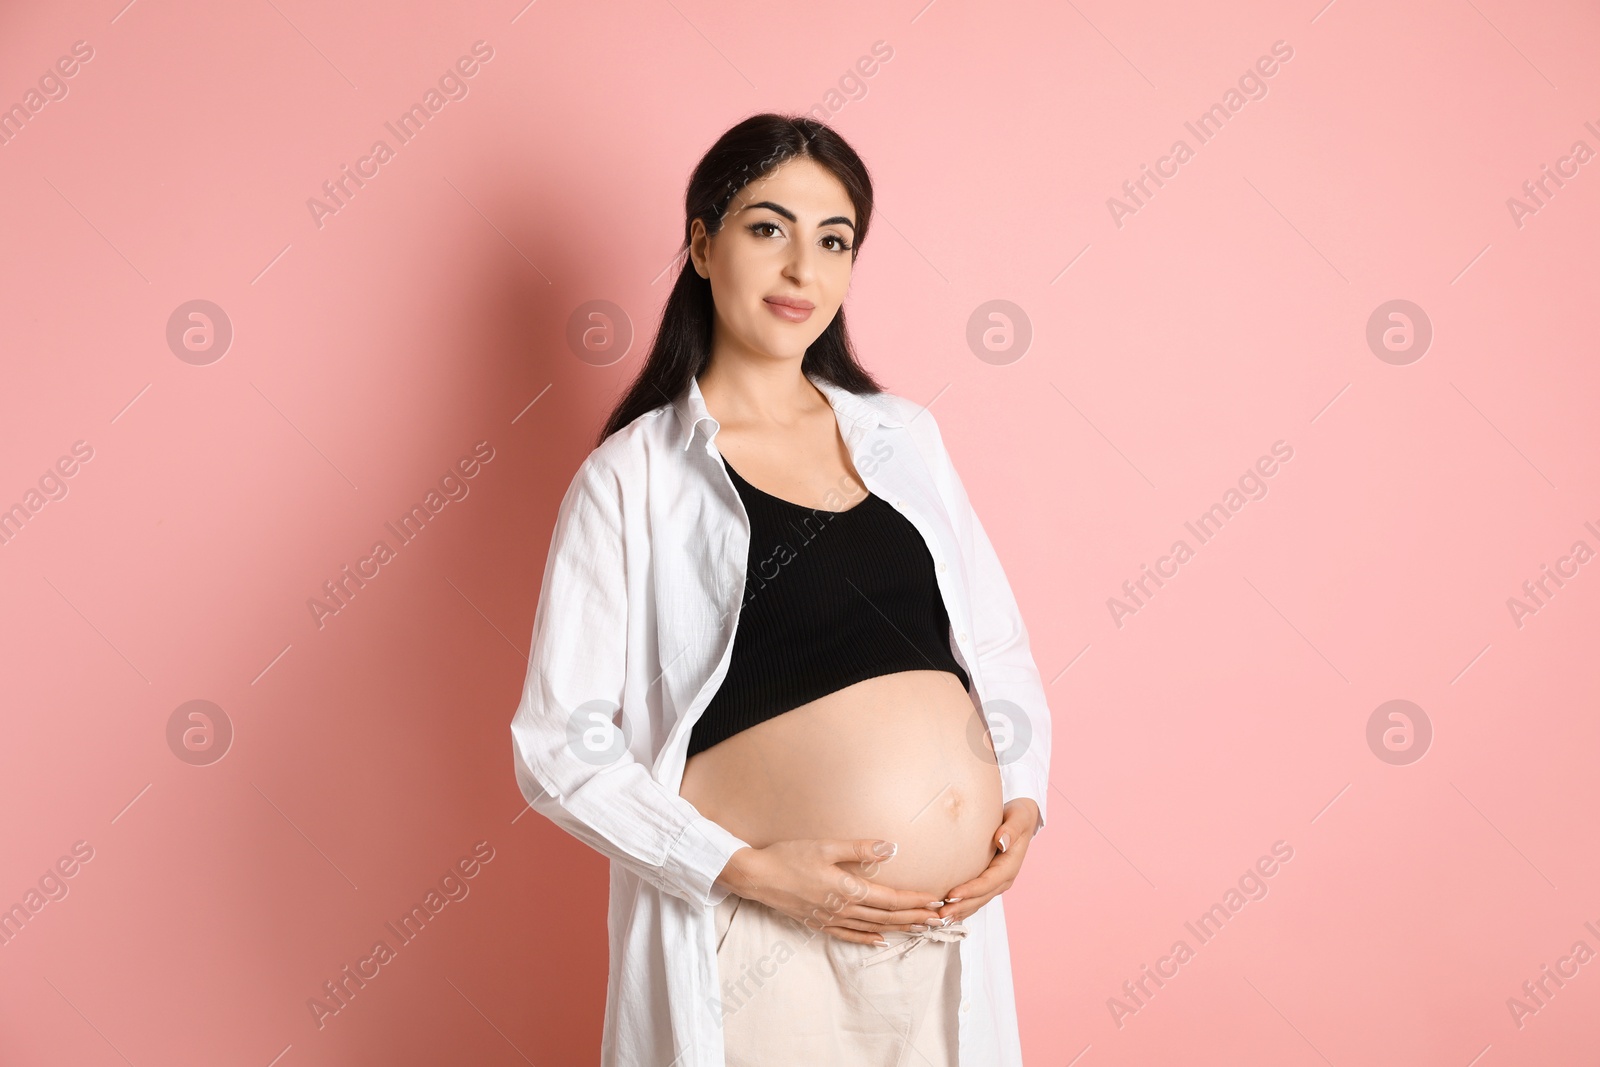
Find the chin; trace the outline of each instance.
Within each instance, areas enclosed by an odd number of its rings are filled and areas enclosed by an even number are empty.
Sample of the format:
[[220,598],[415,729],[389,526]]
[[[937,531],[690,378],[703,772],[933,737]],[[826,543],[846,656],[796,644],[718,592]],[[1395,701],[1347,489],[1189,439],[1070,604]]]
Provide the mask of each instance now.
[[798,343],[792,335],[782,335],[772,338],[764,338],[763,343],[758,346],[760,350],[779,360],[792,360],[797,361],[802,360],[814,337]]

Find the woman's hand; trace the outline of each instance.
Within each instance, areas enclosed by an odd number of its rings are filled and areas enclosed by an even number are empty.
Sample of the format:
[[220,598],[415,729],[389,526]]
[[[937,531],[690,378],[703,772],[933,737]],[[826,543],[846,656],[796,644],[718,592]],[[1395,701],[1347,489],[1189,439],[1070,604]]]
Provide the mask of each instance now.
[[744,848],[734,853],[718,881],[740,896],[757,901],[808,926],[841,940],[883,945],[882,930],[906,931],[937,918],[938,893],[885,887],[841,868],[840,864],[861,864],[864,876],[875,874],[879,865],[893,858],[896,845],[871,839],[806,839],[779,841],[763,848]]
[[1040,813],[1036,802],[1027,798],[1016,798],[1003,807],[1003,820],[993,839],[999,851],[984,871],[976,877],[949,890],[945,905],[938,913],[947,922],[965,919],[993,898],[1010,888],[1020,870],[1030,842],[1038,829]]

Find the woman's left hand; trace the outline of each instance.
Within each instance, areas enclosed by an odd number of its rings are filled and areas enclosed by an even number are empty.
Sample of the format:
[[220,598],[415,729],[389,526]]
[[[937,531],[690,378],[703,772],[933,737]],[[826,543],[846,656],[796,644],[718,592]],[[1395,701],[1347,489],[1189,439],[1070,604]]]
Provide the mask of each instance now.
[[950,922],[961,920],[973,914],[991,899],[1009,889],[1020,870],[1031,839],[1037,831],[1040,813],[1036,802],[1028,798],[1016,798],[1003,807],[1003,821],[992,839],[999,850],[986,869],[975,878],[953,888],[946,895],[946,904],[939,909],[939,916]]

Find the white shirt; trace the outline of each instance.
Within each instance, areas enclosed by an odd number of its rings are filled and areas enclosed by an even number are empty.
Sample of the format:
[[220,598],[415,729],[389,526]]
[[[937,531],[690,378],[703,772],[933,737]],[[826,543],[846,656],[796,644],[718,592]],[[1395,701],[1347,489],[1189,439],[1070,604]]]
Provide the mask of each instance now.
[[[691,729],[726,675],[743,597],[750,531],[749,517],[713,443],[719,424],[707,411],[697,380],[683,396],[635,419],[595,448],[579,467],[559,507],[535,615],[529,669],[511,727],[518,785],[532,808],[610,859],[610,954],[602,1067],[723,1067],[714,909],[729,892],[714,882],[743,841],[703,815],[679,793]],[[812,376],[832,404],[844,442],[864,485],[911,520],[929,547],[949,619],[952,651],[969,676],[999,753],[1003,802],[1027,796],[1046,814],[1051,717],[1023,622],[1002,567],[949,458],[932,413],[893,393],[859,395]],[[969,934],[961,942],[960,1067],[1022,1067],[1003,906],[997,896],[965,921]]]

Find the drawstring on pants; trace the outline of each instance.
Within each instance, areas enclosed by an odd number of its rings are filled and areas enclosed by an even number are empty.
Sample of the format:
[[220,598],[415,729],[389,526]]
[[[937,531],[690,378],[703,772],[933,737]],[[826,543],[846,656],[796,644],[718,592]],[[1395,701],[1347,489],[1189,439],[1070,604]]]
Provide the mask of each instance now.
[[901,940],[861,960],[861,967],[868,966],[904,955],[908,955],[925,942],[930,941],[953,942],[961,940],[967,936],[968,930],[962,921],[958,920],[942,927],[932,927],[922,933],[913,932]]

